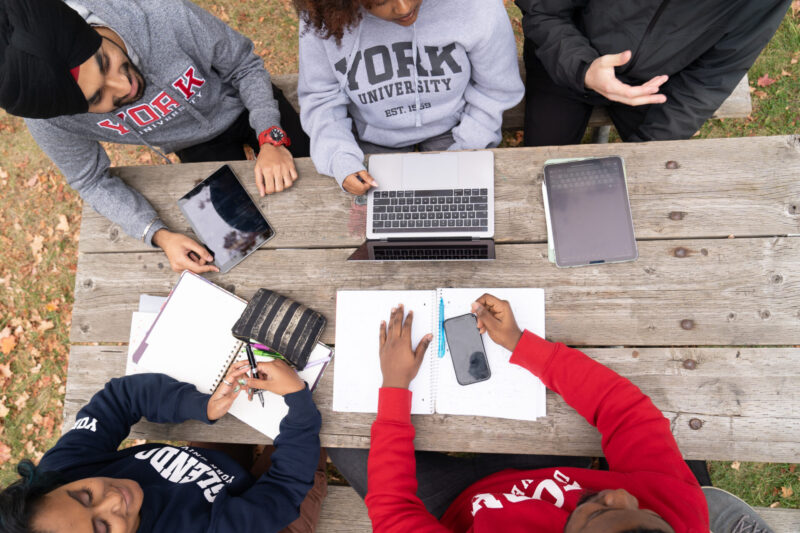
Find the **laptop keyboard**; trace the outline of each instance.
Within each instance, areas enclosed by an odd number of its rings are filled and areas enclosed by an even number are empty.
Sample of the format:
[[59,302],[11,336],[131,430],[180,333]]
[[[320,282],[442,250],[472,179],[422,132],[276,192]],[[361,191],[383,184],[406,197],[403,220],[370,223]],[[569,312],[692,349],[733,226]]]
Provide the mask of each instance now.
[[479,246],[474,246],[456,247],[458,246],[435,248],[413,247],[376,247],[374,250],[374,260],[468,260],[489,259],[489,247],[485,245]]
[[476,189],[425,190],[399,191],[375,191],[373,199],[373,233],[457,232],[473,232],[488,231],[488,188]]

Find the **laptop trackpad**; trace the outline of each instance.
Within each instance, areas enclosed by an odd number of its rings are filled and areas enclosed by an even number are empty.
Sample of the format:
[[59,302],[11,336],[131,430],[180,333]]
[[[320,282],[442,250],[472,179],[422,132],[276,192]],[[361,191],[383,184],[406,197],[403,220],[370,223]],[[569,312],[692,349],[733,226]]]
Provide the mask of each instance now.
[[432,189],[447,189],[458,188],[458,153],[438,153],[436,154],[404,154],[403,163],[402,188],[407,190]]

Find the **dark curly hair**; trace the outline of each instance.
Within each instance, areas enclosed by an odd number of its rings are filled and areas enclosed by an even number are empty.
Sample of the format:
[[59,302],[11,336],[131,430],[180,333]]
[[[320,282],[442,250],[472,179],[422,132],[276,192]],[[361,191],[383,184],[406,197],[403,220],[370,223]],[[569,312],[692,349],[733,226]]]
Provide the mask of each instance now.
[[57,472],[43,472],[39,469],[29,460],[22,460],[17,467],[17,472],[22,477],[0,492],[0,533],[39,533],[31,528],[31,521],[46,494],[64,484],[64,481]]
[[294,5],[300,17],[320,36],[325,39],[335,38],[337,44],[340,43],[345,31],[355,26],[361,21],[363,14],[362,8],[371,8],[375,0],[293,0]]

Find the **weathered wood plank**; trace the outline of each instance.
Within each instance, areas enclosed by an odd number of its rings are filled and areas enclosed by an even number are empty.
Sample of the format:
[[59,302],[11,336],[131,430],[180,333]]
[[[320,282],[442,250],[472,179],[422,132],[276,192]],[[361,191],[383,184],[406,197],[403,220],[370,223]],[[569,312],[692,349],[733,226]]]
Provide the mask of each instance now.
[[[759,461],[800,461],[800,396],[797,385],[800,381],[800,348],[591,348],[585,350],[590,356],[630,379],[645,392],[672,422],[672,430],[686,458]],[[596,455],[600,453],[599,434],[558,396],[548,390],[547,417],[535,422],[514,421],[491,418],[438,415],[413,417],[417,432],[416,445],[418,449],[507,453],[531,453]],[[65,404],[65,427],[71,425],[79,408],[110,378],[124,374],[127,347],[73,346],[70,356]],[[373,414],[337,413],[330,411],[335,364],[328,369],[314,395],[323,417],[321,436],[324,446],[368,447],[370,426],[374,419]],[[226,417],[211,427],[195,422],[178,425],[165,425],[142,422],[134,427],[132,436],[138,438],[177,440],[213,440],[239,442],[264,442],[264,436],[232,417]],[[693,418],[702,421],[701,429],[692,429],[689,423]]]
[[[545,242],[547,237],[541,192],[542,166],[546,160],[557,158],[620,155],[626,162],[632,211],[637,238],[649,239],[800,234],[800,141],[796,136],[663,142],[638,144],[584,145],[563,147],[495,149],[496,217],[496,242]],[[365,238],[365,208],[354,205],[352,196],[340,190],[332,179],[318,175],[309,159],[298,160],[299,180],[287,191],[257,201],[278,235],[265,248],[358,246]],[[191,233],[175,202],[197,182],[218,168],[219,163],[117,168],[113,172],[135,187],[149,199],[169,227]],[[121,229],[86,206],[83,214],[80,245],[81,253],[150,250],[149,246],[122,233]],[[232,163],[250,193],[257,196],[252,175],[253,162]],[[680,168],[665,169],[666,161],[676,161]]]
[[[751,113],[752,107],[749,89],[748,78],[746,74],[736,86],[731,94],[714,114],[712,118],[745,118]],[[297,88],[298,74],[287,74],[272,77],[273,82],[279,87],[296,110],[300,110],[297,96]],[[505,112],[503,116],[503,130],[524,129],[525,99],[518,104]],[[594,109],[588,125],[593,127],[613,124],[602,106]],[[523,81],[525,81],[525,71],[523,62],[520,58],[520,69]]]
[[[337,532],[368,533],[372,531],[371,524],[363,501],[352,488],[344,486],[328,486],[328,495],[323,505],[318,530],[321,533]],[[755,508],[760,516],[766,520],[776,533],[797,533],[800,529],[800,510],[794,509],[787,509]]]
[[757,507],[756,511],[773,529],[777,533],[796,533],[800,532],[800,510],[796,509],[788,509],[761,507]]
[[[560,270],[546,260],[546,245],[497,245],[497,260],[486,262],[353,263],[345,261],[352,249],[280,250],[259,250],[226,275],[208,275],[209,279],[248,299],[259,287],[268,287],[317,309],[327,317],[329,323],[322,337],[325,342],[333,342],[335,322],[335,295],[337,289],[433,289],[439,287],[513,287],[536,286],[546,288],[547,337],[575,345],[601,346],[740,345],[800,345],[800,237],[727,239],[680,241],[640,241],[637,262]],[[128,342],[130,313],[136,309],[139,293],[166,295],[177,279],[160,252],[111,254],[84,254],[79,257],[71,331],[71,342]]]
[[329,486],[327,496],[324,500],[317,529],[317,533],[372,533],[372,526],[364,502],[351,487],[343,486]]

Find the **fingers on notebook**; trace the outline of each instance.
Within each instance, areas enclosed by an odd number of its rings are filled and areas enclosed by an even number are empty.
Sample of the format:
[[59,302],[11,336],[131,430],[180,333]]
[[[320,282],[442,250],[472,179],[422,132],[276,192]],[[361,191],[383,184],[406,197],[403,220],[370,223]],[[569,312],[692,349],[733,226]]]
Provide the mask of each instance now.
[[386,327],[386,321],[384,320],[385,321],[381,321],[380,327],[379,338],[379,346],[382,348],[385,343],[387,338]]
[[415,355],[417,359],[421,360],[426,352],[429,345],[432,340],[433,336],[429,333],[422,338],[415,351]]

